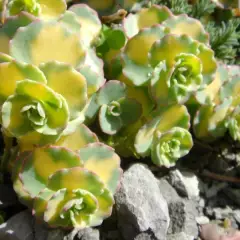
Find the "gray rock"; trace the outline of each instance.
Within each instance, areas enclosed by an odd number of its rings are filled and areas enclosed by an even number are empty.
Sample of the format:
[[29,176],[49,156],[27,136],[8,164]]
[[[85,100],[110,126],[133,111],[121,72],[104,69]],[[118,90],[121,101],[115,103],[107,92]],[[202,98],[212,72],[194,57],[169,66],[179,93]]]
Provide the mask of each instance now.
[[180,196],[187,197],[190,199],[195,199],[199,197],[200,189],[200,182],[198,178],[194,173],[185,171],[180,172],[178,169],[171,171],[169,176],[170,178],[169,180],[171,184],[177,191]]
[[220,191],[228,186],[228,183],[223,182],[221,183],[217,183],[212,186],[206,190],[205,194],[206,198],[211,198],[217,195]]
[[167,202],[168,204],[172,202],[179,201],[181,199],[174,188],[170,185],[168,181],[164,179],[160,179],[158,182],[158,183],[160,190],[160,191]]
[[33,219],[30,212],[28,211],[24,211],[19,213],[11,218],[5,223],[1,225],[0,226],[0,240],[32,240],[33,238],[33,226],[34,224]]
[[232,214],[233,210],[228,206],[225,208],[213,208],[213,217],[218,220],[222,220],[226,218],[230,218],[231,217],[233,213]]
[[238,189],[229,188],[225,188],[223,191],[228,197],[230,199],[236,204],[239,206],[240,206],[240,190]]
[[155,236],[157,240],[165,240],[167,231],[169,224],[170,219],[169,218],[168,208],[166,200],[163,197],[158,186],[158,182],[155,178],[151,171],[141,164],[134,164],[124,173],[121,186],[115,197],[118,220],[119,229],[122,235],[126,240],[133,239],[142,232],[149,231]]
[[13,205],[17,203],[17,198],[16,194],[13,189],[11,185],[7,185],[1,184],[0,187],[0,209],[2,209]]
[[233,212],[233,216],[238,224],[240,225],[240,210],[236,210]]
[[196,221],[197,216],[198,218],[197,202],[192,200],[186,200],[182,200],[177,202],[173,202],[169,204],[169,213],[171,221],[170,222],[170,226],[168,230],[168,234],[174,234],[184,232],[189,235],[192,236],[197,237],[198,235],[198,227]]
[[196,222],[200,225],[207,224],[210,222],[209,218],[205,216],[201,216],[196,218]]
[[167,202],[169,210],[170,221],[170,225],[168,230],[168,234],[178,234],[182,232],[184,232],[192,236],[197,236],[198,234],[198,229],[197,224],[195,218],[198,217],[198,212],[197,208],[199,203],[193,200],[184,199],[180,197],[179,196],[174,188],[164,179],[160,179],[159,182],[159,188]]
[[42,225],[38,223],[36,223],[34,216],[33,218],[30,211],[26,210],[17,214],[11,218],[5,223],[1,225],[0,226],[0,240],[63,240],[65,232],[63,230],[57,229],[49,229]]
[[136,240],[155,240],[157,239],[153,236],[151,235],[153,234],[146,233],[142,233],[138,235],[133,239]]
[[172,234],[167,236],[167,240],[194,240],[194,237],[192,236],[190,236],[183,232],[180,233],[174,234]]
[[99,230],[90,228],[86,228],[88,229],[84,229],[78,232],[77,237],[77,239],[82,240],[99,240],[100,238]]

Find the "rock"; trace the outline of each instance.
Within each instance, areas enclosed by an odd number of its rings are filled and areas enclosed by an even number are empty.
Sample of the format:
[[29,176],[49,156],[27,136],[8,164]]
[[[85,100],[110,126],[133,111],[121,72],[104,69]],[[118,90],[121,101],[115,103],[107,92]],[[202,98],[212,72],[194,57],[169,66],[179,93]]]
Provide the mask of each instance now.
[[238,225],[240,225],[240,210],[234,210],[233,215],[233,216],[235,219]]
[[0,184],[0,209],[2,209],[13,205],[17,203],[17,198],[16,194],[13,189],[11,185],[8,185]]
[[169,213],[171,221],[170,222],[170,226],[168,230],[168,234],[172,234],[184,232],[189,235],[192,236],[197,237],[198,235],[198,227],[196,221],[197,216],[198,218],[197,202],[192,200],[186,200],[182,199],[181,201],[175,202],[170,203],[168,207],[169,207]]
[[161,179],[158,181],[158,185],[160,189],[160,191],[167,202],[168,204],[172,202],[179,201],[180,199],[180,198],[175,189],[170,185],[168,181],[164,179]]
[[225,208],[213,208],[213,217],[218,220],[222,220],[226,218],[230,218],[231,215],[232,217],[232,209],[228,206]]
[[[64,239],[64,235],[65,235],[64,231],[60,229],[52,229],[54,230],[49,230],[49,232],[48,232],[46,240],[59,240]],[[37,238],[36,240],[38,240]]]
[[196,222],[200,225],[207,224],[210,222],[209,218],[205,216],[201,216],[196,218]]
[[215,197],[218,193],[220,191],[228,186],[228,183],[223,182],[221,183],[217,183],[212,186],[206,190],[205,194],[206,198],[210,198]]
[[172,234],[167,236],[167,240],[194,240],[194,237],[192,236],[190,236],[184,233],[184,232],[180,232],[182,233]]
[[187,197],[190,199],[195,199],[199,197],[200,189],[200,183],[198,178],[194,173],[185,171],[181,172],[177,169],[170,172],[169,179],[170,184],[175,188],[180,196]]
[[160,179],[158,184],[161,192],[162,192],[163,196],[166,200],[168,205],[169,211],[170,221],[170,225],[168,230],[168,234],[179,234],[183,232],[192,236],[197,236],[198,234],[198,229],[197,224],[195,219],[198,215],[198,209],[197,211],[198,204],[199,203],[193,200],[183,199],[179,196],[174,188],[164,179]]
[[0,239],[3,240],[32,240],[33,238],[33,223],[34,225],[33,219],[30,212],[28,211],[24,211],[19,213],[11,218],[5,223],[1,225],[0,226]]
[[100,238],[99,230],[91,228],[86,228],[88,229],[84,229],[78,232],[77,237],[77,239],[82,240],[99,240]]
[[138,235],[133,239],[136,240],[155,240],[157,239],[153,236],[151,235],[153,234],[146,233],[142,233]]
[[239,206],[240,206],[240,193],[239,189],[229,188],[225,188],[223,191],[228,197],[230,199],[236,204]]
[[153,234],[156,238],[156,240],[165,240],[170,219],[169,218],[168,208],[166,200],[163,197],[158,185],[158,182],[150,170],[142,164],[134,164],[124,173],[121,186],[115,197],[118,220],[119,229],[124,239],[128,240],[133,239],[138,235],[143,232],[148,231]]
[[60,240],[64,239],[64,235],[65,233],[63,230],[59,229],[49,229],[42,225],[36,222],[34,217],[32,217],[31,212],[27,210],[17,214],[11,218],[5,223],[1,225],[0,226],[0,240],[54,240]]

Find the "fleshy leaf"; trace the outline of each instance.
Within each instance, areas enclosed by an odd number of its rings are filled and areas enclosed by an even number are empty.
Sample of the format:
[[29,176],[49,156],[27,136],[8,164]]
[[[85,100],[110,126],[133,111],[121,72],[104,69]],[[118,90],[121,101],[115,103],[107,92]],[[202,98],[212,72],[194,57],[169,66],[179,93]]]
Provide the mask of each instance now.
[[173,16],[172,16],[167,19],[163,22],[163,25],[169,28],[171,33],[174,34],[180,35],[185,34],[194,39],[199,41],[200,42],[207,44],[209,39],[208,40],[209,36],[208,33],[205,31],[203,26],[200,21],[193,18],[188,17],[186,14],[181,14],[183,15]]
[[50,191],[46,189],[40,194],[40,198],[36,198],[35,207],[39,202],[41,206],[38,210],[38,215],[44,208],[44,221],[48,222],[51,225],[57,227],[61,226],[66,227],[84,228],[90,226],[95,226],[100,225],[105,218],[109,216],[112,210],[112,206],[114,202],[112,194],[108,190],[104,188],[104,185],[98,176],[80,167],[76,167],[58,171],[49,178],[48,189],[56,191],[52,196]]
[[27,79],[31,79],[34,81],[42,83],[46,83],[47,81],[43,73],[36,67],[32,65],[21,63],[14,61],[8,61],[10,62],[6,62],[0,63],[0,105],[2,105],[5,100],[11,95],[15,93],[14,92],[16,87],[16,82],[22,80]]
[[16,137],[20,137],[35,130],[40,133],[47,135],[57,135],[61,133],[66,126],[69,119],[69,113],[67,104],[65,99],[60,95],[56,93],[51,89],[44,84],[37,82],[29,80],[24,80],[17,83],[16,94],[9,97],[4,103],[2,107],[2,120],[3,128],[7,130],[10,134]]
[[18,29],[18,28],[26,26],[35,20],[35,17],[27,13],[23,12],[22,11],[19,15],[12,17],[7,18],[7,19],[4,24],[0,29],[0,52],[2,53],[9,54],[10,52],[10,41],[13,37]]
[[225,120],[229,113],[232,100],[231,98],[229,99],[226,98],[222,103],[216,106],[202,106],[197,113],[194,119],[193,124],[193,128],[195,136],[200,139],[204,141],[210,142],[214,140],[219,137],[222,137],[225,133],[227,129],[226,128]]
[[115,116],[111,114],[109,114],[109,108],[114,107],[116,106],[111,106],[111,103],[109,106],[105,104],[103,104],[100,109],[99,114],[99,123],[102,131],[107,134],[112,135],[116,134],[123,126],[123,124],[121,119],[119,116]]
[[153,67],[155,67],[161,62],[166,60],[166,64],[167,68],[171,68],[174,65],[176,56],[177,56],[184,53],[196,55],[198,48],[199,43],[193,40],[193,39],[186,35],[182,35],[178,36],[178,35],[167,34],[161,39],[155,42],[152,47],[150,51],[150,57],[149,55],[150,62]]
[[183,54],[178,55],[175,59],[176,62],[173,68],[167,69],[165,62],[161,62],[155,69],[151,81],[151,92],[156,101],[158,105],[167,105],[186,102],[192,93],[196,92],[201,86],[203,79],[201,74],[202,72],[202,64],[199,58],[192,54]]
[[123,98],[119,100],[120,108],[121,108],[121,112],[120,117],[122,121],[125,126],[129,124],[131,124],[135,122],[139,119],[142,114],[142,108],[140,103],[134,99],[128,98]]
[[77,117],[81,111],[85,107],[87,100],[87,83],[85,77],[81,73],[77,72],[74,68],[69,65],[57,62],[49,62],[40,66],[40,68],[44,73],[48,81],[47,85],[52,89],[63,96],[66,100],[68,104],[71,116],[71,120]]
[[240,141],[240,108],[238,107],[236,107],[236,108],[227,120],[226,125],[232,138],[236,141]]
[[11,15],[15,15],[21,12],[21,11],[25,11],[30,13],[36,16],[40,16],[46,20],[54,18],[57,18],[66,11],[66,2],[63,0],[54,0],[50,1],[46,0],[30,0],[32,1],[26,0],[13,0],[8,4],[9,11]]
[[130,38],[137,34],[141,29],[155,25],[161,23],[169,17],[173,15],[172,14],[168,8],[164,6],[163,6],[154,5],[148,9],[147,8],[143,9],[142,9],[136,14],[129,14],[127,18],[123,21],[125,31],[127,36]]
[[52,1],[46,0],[38,0],[39,4],[41,8],[41,13],[40,15],[45,19],[57,18],[66,11],[67,6],[65,0],[50,0]]
[[96,10],[99,14],[108,14],[112,13],[113,10],[116,9],[116,0],[104,0],[100,1],[96,0],[81,0],[82,3],[86,3],[88,5],[92,8]]
[[148,81],[151,76],[152,69],[149,65],[148,60],[148,54],[154,42],[162,38],[165,34],[165,28],[161,26],[155,26],[151,28],[144,29],[128,41],[124,49],[123,56],[123,73],[135,86],[139,86],[143,85]]
[[153,102],[149,95],[148,90],[147,88],[140,87],[136,87],[128,86],[127,89],[127,97],[137,100],[141,105],[142,109],[142,114],[145,116],[149,116],[149,113],[153,110],[154,106]]
[[[77,154],[72,151],[66,149],[61,147],[53,146],[54,147],[49,147],[35,148],[25,159],[19,176],[22,182],[24,187],[31,197],[37,196],[42,189],[45,188],[48,183],[49,176],[53,175],[57,171],[62,169],[75,167],[78,166],[82,166],[82,162]],[[75,183],[78,184],[80,183]]]
[[223,100],[230,96],[232,97],[232,106],[238,106],[240,102],[240,96],[239,98],[240,90],[240,76],[236,75],[235,75],[227,82],[221,87],[220,92],[220,99]]
[[112,80],[110,81],[109,81],[102,87],[98,93],[97,100],[96,98],[98,105],[107,104],[111,102],[119,99],[126,96],[126,85],[118,81]]
[[[37,65],[51,61],[57,61],[67,63],[75,67],[80,63],[83,58],[85,54],[82,45],[79,40],[77,34],[74,34],[69,31],[62,25],[57,22],[53,21],[49,22],[40,21],[36,21],[31,24],[21,29],[21,31],[18,31],[14,37],[11,42],[10,51],[11,55],[17,60],[21,62],[31,63]],[[50,43],[54,42],[54,44]]]
[[93,94],[99,90],[99,88],[103,86],[106,80],[102,74],[97,72],[93,71],[91,66],[84,65],[86,66],[81,66],[78,71],[86,78],[87,83],[87,87],[88,95],[89,97],[93,95]]
[[149,155],[152,142],[153,142],[153,137],[156,130],[156,128],[160,120],[159,118],[158,118],[153,119],[153,120],[141,127],[136,136],[134,144],[136,151],[140,156],[144,157]]
[[217,64],[216,60],[214,56],[214,51],[208,47],[204,44],[200,44],[198,47],[198,52],[197,57],[201,60],[203,69],[202,70],[203,80],[204,84],[209,84],[214,80],[216,71],[217,69]]
[[64,14],[64,15],[61,16],[58,21],[66,28],[72,32],[74,33],[78,33],[79,34],[81,26],[80,22],[79,22],[77,17],[75,13],[70,11],[66,11]]
[[206,88],[202,90],[197,92],[195,97],[200,104],[214,104],[214,103],[218,104],[219,102],[219,91],[222,86],[228,79],[228,73],[226,69],[221,65],[219,65],[217,70],[215,78]]
[[84,124],[79,124],[81,125],[74,126],[70,131],[66,132],[64,131],[60,139],[53,145],[65,147],[70,149],[74,151],[81,149],[81,148],[90,143],[97,142],[98,142],[98,139],[96,135],[87,128]]
[[144,157],[149,155],[150,153],[150,148],[153,141],[154,134],[155,134],[157,130],[158,132],[163,133],[167,131],[168,131],[174,127],[180,127],[186,129],[188,129],[190,125],[190,117],[186,107],[183,105],[172,105],[174,106],[167,107],[153,113],[153,119],[142,127],[138,132],[135,138],[135,141],[134,145],[137,152],[139,154]]
[[95,11],[84,4],[76,4],[69,8],[69,12],[70,11],[74,12],[77,16],[79,23],[80,21],[81,27],[79,35],[79,36],[81,40],[85,47],[89,47],[100,33],[101,29],[102,26],[97,14]]
[[81,160],[84,164],[84,168],[85,168],[97,174],[104,183],[106,186],[111,192],[113,194],[116,192],[122,172],[120,168],[120,160],[119,156],[115,153],[113,149],[108,146],[101,143],[93,143],[81,149],[80,149],[79,153]]
[[32,150],[37,146],[39,147],[44,146],[48,144],[53,144],[61,137],[58,135],[45,135],[40,133],[36,131],[32,131],[23,136],[19,137],[18,138],[18,144],[21,152],[27,151],[31,151]]
[[193,145],[192,137],[190,133],[185,129],[184,128],[174,127],[169,131],[162,134],[159,132],[156,133],[151,150],[151,158],[153,162],[154,163],[159,166],[171,167],[175,165],[176,161],[180,158],[188,154]]
[[96,93],[94,94],[93,94],[91,98],[90,98],[85,111],[84,110],[85,122],[83,123],[87,124],[91,124],[95,119],[97,115],[98,111],[100,107],[96,100],[97,98],[97,93]]

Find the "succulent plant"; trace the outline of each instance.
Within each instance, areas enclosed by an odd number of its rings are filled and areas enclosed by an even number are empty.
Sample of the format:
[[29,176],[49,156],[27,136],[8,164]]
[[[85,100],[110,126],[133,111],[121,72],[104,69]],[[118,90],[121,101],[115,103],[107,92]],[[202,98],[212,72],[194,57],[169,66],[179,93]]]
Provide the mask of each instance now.
[[102,131],[107,134],[112,135],[116,134],[118,131],[124,127],[137,121],[140,116],[141,116],[142,112],[141,104],[134,99],[127,97],[127,89],[125,84],[118,81],[111,80],[106,83],[99,91],[96,96],[95,102],[99,107],[99,115],[98,113],[99,123]]
[[28,146],[24,152],[20,152],[14,163],[12,170],[12,176],[14,184],[14,188],[22,202],[32,209],[35,216],[53,227],[76,228],[82,228],[100,225],[104,219],[110,215],[114,202],[113,195],[117,189],[121,173],[119,156],[115,154],[113,149],[99,142],[94,134],[85,126],[81,124],[65,133],[54,146],[32,147]]
[[153,116],[151,121],[147,122],[144,126],[141,127],[136,136],[134,145],[136,151],[140,156],[145,157],[151,155],[153,161],[156,165],[161,166],[169,167],[174,166],[176,161],[188,153],[192,147],[193,144],[191,135],[188,131],[190,124],[190,117],[186,107],[182,105],[172,105],[174,106],[167,107],[158,111],[154,112]]
[[[57,62],[49,62],[40,66],[39,68],[29,64],[18,62],[14,60],[0,63],[0,75],[2,115],[2,125],[5,132],[17,138],[35,131],[44,135],[54,135],[58,136],[66,127],[69,121],[77,118],[86,104],[87,98],[87,86],[85,77],[70,66],[66,64]],[[68,88],[64,87],[66,83],[70,86]]]
[[[128,80],[127,84],[134,86],[141,86],[150,85],[150,92],[153,98],[158,105],[166,106],[172,104],[180,104],[184,103],[192,96],[204,88],[213,81],[217,66],[213,51],[208,46],[208,36],[200,22],[185,15],[174,16],[166,7],[161,7],[153,5],[151,8],[142,10],[136,14],[129,15],[124,22],[124,28],[129,39],[124,48],[122,56],[123,63],[122,68],[122,73]],[[187,29],[193,29],[189,32]],[[174,50],[171,46],[175,46]]]

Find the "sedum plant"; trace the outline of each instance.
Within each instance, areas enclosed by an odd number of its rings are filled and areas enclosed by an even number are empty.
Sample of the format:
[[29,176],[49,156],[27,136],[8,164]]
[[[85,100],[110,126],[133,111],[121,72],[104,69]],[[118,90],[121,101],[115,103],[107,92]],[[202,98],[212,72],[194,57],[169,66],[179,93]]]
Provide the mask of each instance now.
[[[151,4],[141,1],[94,1],[88,0],[72,5],[66,10],[68,1],[58,0],[51,1],[39,0],[12,0],[6,5],[2,5],[1,14],[4,20],[0,30],[0,99],[2,131],[5,143],[2,167],[6,164],[8,170],[11,174],[14,188],[21,202],[30,208],[36,217],[51,227],[80,228],[99,226],[104,219],[110,216],[114,202],[114,195],[118,188],[121,176],[120,159],[117,153],[123,157],[150,158],[155,165],[169,168],[175,166],[178,160],[189,153],[193,145],[195,137],[201,140],[211,142],[228,132],[234,140],[240,140],[239,73],[235,70],[228,70],[224,65],[217,62],[209,43],[209,35],[199,21],[184,14],[174,15],[167,7]],[[116,3],[121,4],[127,10],[118,9]],[[98,136],[89,129],[86,125],[94,129]],[[141,9],[142,4],[150,7]],[[126,17],[127,11],[133,11]],[[122,24],[116,24],[123,19]]]
[[142,112],[141,105],[134,99],[127,97],[127,90],[125,84],[118,81],[111,80],[106,83],[99,91],[96,97],[96,102],[100,109],[98,114],[99,122],[101,129],[104,133],[111,135],[115,134],[124,127],[137,121],[140,116]]
[[[182,105],[172,105],[174,106],[167,107],[158,111],[153,114],[152,120],[148,122],[140,128],[137,134],[135,139],[134,146],[136,151],[140,156],[145,157],[150,155],[153,161],[156,165],[161,166],[169,167],[174,166],[176,161],[181,157],[185,156],[189,151],[192,147],[193,144],[191,135],[188,131],[190,124],[190,118],[186,107]],[[174,113],[175,119],[170,120]]]
[[[116,192],[121,174],[120,163],[120,159],[113,149],[99,142],[96,136],[85,126],[81,124],[74,128],[65,132],[55,145],[36,147],[29,145],[24,142],[21,143],[21,150],[18,155],[12,166],[12,176],[15,190],[19,196],[21,201],[29,207],[33,209],[33,214],[38,218],[53,227],[76,228],[82,228],[100,225],[104,219],[110,215],[114,203],[113,194]],[[106,164],[109,166],[106,170]]]

